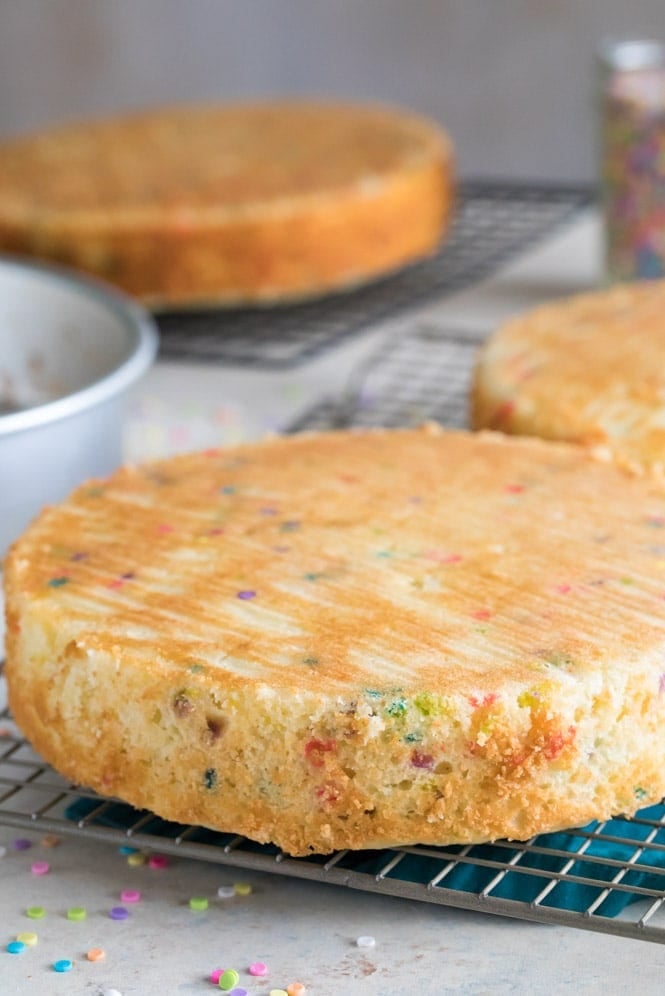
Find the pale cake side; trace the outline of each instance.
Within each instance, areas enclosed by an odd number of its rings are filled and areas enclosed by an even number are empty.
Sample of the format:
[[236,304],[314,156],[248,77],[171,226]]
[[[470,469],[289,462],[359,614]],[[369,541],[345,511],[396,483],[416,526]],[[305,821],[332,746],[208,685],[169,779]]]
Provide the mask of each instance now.
[[576,446],[429,429],[310,435],[188,456],[131,469],[83,486],[65,503],[44,512],[12,549],[6,567],[8,682],[12,712],[38,751],[68,777],[171,819],[241,833],[296,854],[414,842],[437,844],[517,838],[633,811],[665,795],[665,488],[648,474],[632,475]]
[[545,304],[505,322],[484,344],[477,358],[472,389],[472,423],[474,427],[606,446],[618,459],[665,470],[665,281],[654,281],[593,292]]
[[261,303],[312,296],[354,286],[433,253],[448,225],[454,200],[454,167],[451,141],[436,123],[412,113],[376,105],[285,101],[234,105],[180,105],[57,127],[43,133],[7,140],[0,144],[0,250],[65,263],[104,278],[154,306]]

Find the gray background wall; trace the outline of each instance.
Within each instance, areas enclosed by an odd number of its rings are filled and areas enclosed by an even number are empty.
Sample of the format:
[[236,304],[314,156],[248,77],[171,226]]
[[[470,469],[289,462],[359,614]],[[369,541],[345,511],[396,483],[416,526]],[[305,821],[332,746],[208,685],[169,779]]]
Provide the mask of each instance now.
[[10,135],[64,119],[170,101],[300,94],[376,99],[408,105],[434,116],[447,126],[457,145],[463,174],[580,180],[594,176],[594,50],[602,37],[647,35],[665,39],[665,0],[363,0],[0,0],[0,135]]

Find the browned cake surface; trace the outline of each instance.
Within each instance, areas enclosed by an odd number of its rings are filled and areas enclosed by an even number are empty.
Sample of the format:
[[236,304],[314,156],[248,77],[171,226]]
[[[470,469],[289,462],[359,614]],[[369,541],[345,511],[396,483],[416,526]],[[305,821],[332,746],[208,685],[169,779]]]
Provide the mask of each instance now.
[[625,285],[548,304],[506,322],[488,341],[478,357],[473,388],[473,423],[476,428],[495,428],[505,432],[605,445],[620,459],[665,468],[665,281],[656,281],[635,285]]
[[8,619],[7,676],[14,715],[41,753],[71,778],[183,822],[197,822],[275,842],[294,853],[417,841],[439,843],[519,837],[633,810],[665,793],[665,544],[665,490],[658,480],[628,473],[574,446],[431,430],[305,436],[188,456],[116,473],[109,481],[84,485],[64,505],[46,511],[13,548],[6,567]]
[[432,252],[447,224],[452,202],[452,149],[446,136],[436,124],[413,114],[377,106],[318,103],[279,102],[262,104],[170,107],[98,121],[61,126],[44,133],[11,140],[0,145],[0,248],[65,262],[102,276],[150,302],[175,304],[196,301],[232,302],[306,296],[354,284]]

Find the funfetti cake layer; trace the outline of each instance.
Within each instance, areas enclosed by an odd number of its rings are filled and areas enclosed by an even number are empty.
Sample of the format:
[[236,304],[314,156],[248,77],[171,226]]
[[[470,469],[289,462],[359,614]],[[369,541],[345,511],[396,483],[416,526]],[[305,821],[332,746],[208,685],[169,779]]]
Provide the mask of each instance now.
[[5,573],[8,618],[7,679],[15,718],[40,753],[67,777],[170,819],[242,833],[295,854],[416,842],[437,844],[517,838],[632,811],[665,795],[665,491],[656,478],[629,473],[579,447],[499,436],[427,429],[307,435],[191,455],[118,472],[108,480],[85,484],[66,503],[45,511],[11,550]]
[[618,459],[665,469],[665,281],[640,284],[624,285],[547,304],[506,322],[492,335],[481,350],[477,362],[472,393],[472,420],[475,428],[491,428],[510,433],[605,445]]
[[102,120],[63,125],[38,134],[7,140],[0,145],[0,250],[68,264],[108,280],[151,305],[165,307],[267,303],[310,297],[351,287],[393,271],[434,252],[448,226],[454,195],[453,145],[439,125],[414,113],[375,105],[284,101],[252,104],[188,105],[152,109]]

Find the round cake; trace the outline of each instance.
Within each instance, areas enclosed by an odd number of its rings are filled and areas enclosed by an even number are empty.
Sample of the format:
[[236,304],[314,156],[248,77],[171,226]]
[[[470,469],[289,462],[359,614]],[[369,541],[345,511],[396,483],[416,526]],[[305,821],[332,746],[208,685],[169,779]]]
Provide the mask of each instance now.
[[86,484],[62,505],[46,510],[12,549],[6,566],[7,676],[12,713],[34,747],[66,777],[169,819],[246,835],[294,854],[413,843],[444,844],[519,838],[633,811],[665,795],[665,484],[648,474],[636,475],[577,446],[429,428],[314,434],[185,456],[119,471],[108,480]]
[[584,294],[544,305],[506,322],[490,337],[478,355],[472,390],[472,422],[475,427],[497,429],[507,433],[534,435],[542,438],[604,445],[619,460],[665,470],[665,281],[653,281]]
[[5,140],[0,146],[0,250],[65,263],[108,280],[155,307],[269,302],[310,297],[358,285],[433,253],[447,227],[453,200],[453,157],[450,139],[436,123],[409,112],[380,106],[296,101],[232,105],[188,105],[149,110],[99,121],[63,125],[39,134]]

